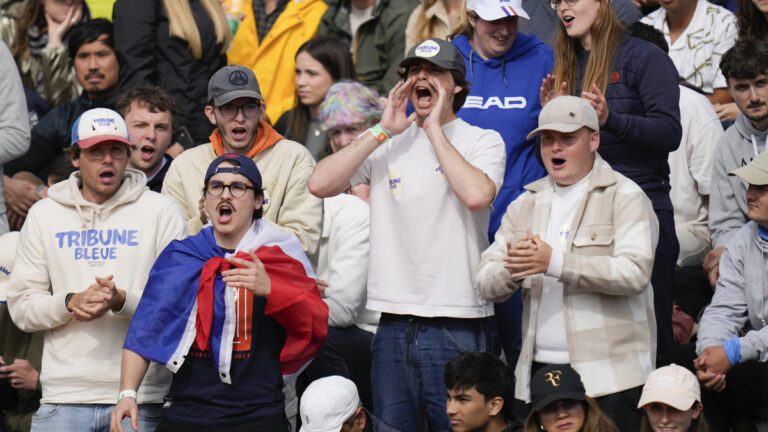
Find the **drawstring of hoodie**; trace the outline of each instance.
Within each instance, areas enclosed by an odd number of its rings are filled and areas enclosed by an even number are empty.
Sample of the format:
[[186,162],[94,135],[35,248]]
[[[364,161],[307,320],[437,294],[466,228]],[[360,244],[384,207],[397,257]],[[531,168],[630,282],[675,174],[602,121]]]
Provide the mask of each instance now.
[[[81,201],[76,198],[72,202],[81,220],[83,221],[86,228],[91,230],[95,225],[96,218],[106,219],[109,215],[111,213],[112,207],[104,207],[100,205],[97,206],[92,203],[87,203],[87,206],[83,206]],[[71,182],[72,194],[73,197],[77,197],[81,194],[79,186],[79,181],[75,182]]]
[[[751,134],[751,140],[753,148],[754,155],[756,158],[759,154],[758,148],[757,141],[754,134]],[[766,136],[764,148],[764,150],[768,150],[768,136]]]
[[502,74],[503,82],[506,89],[507,87],[506,68],[506,59],[503,59],[502,62]]
[[[475,51],[473,47],[470,51],[469,57],[470,77],[470,81],[474,81],[474,65],[473,58]],[[507,83],[506,72],[506,59],[502,59],[502,64],[501,69],[504,86],[506,88],[508,87]],[[768,146],[768,141],[767,144]]]

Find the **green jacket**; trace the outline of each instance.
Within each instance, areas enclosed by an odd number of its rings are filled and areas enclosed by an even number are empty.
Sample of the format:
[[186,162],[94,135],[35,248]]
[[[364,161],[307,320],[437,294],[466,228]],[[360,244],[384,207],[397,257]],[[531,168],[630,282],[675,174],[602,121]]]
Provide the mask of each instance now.
[[[6,303],[0,303],[0,352],[6,364],[12,364],[16,358],[28,360],[36,370],[40,372],[42,355],[44,332],[39,332],[32,334],[26,333],[18,329],[11,319]],[[11,407],[2,407],[3,415],[4,430],[8,432],[28,432],[31,428],[31,417],[38,408],[42,393],[39,382],[36,391],[18,391],[15,406]],[[5,382],[0,382],[3,386],[11,384]]]
[[322,18],[318,31],[318,35],[327,35],[334,36],[349,43],[351,47],[358,81],[373,88],[386,96],[399,79],[397,72],[399,63],[404,56],[405,30],[408,19],[413,9],[421,3],[417,0],[377,0],[373,10],[371,19],[361,24],[356,35],[352,35],[349,22],[350,0],[340,0],[330,6]]

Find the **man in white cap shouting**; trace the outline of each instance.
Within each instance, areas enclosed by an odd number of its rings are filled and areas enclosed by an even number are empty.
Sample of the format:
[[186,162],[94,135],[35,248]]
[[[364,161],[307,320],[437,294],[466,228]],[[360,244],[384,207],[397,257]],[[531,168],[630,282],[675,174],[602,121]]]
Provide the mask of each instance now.
[[490,248],[483,253],[477,283],[481,295],[488,300],[503,301],[520,288],[525,290],[523,310],[523,345],[516,369],[516,399],[529,401],[531,376],[547,364],[570,364],[581,375],[587,395],[596,399],[605,413],[614,420],[622,431],[636,430],[639,423],[637,404],[642,386],[655,363],[655,322],[650,277],[658,233],[658,224],[650,202],[638,185],[615,171],[597,154],[600,138],[597,114],[585,99],[572,96],[559,96],[542,108],[538,127],[527,136],[540,135],[541,156],[548,176],[526,186],[526,192],[509,205]]
[[[8,290],[8,305],[13,320],[21,330],[29,332],[44,331],[43,366],[40,377],[43,394],[41,405],[33,419],[32,431],[92,431],[109,429],[109,416],[119,388],[122,343],[146,282],[149,271],[156,258],[167,244],[186,235],[184,218],[171,198],[147,190],[144,173],[126,167],[132,149],[124,120],[113,110],[98,108],[83,112],[72,128],[71,160],[78,170],[67,180],[50,187],[47,198],[33,205],[22,230],[15,265]],[[142,430],[154,430],[170,380],[170,375],[154,364],[150,369],[148,381],[136,397],[145,414],[142,418]]]

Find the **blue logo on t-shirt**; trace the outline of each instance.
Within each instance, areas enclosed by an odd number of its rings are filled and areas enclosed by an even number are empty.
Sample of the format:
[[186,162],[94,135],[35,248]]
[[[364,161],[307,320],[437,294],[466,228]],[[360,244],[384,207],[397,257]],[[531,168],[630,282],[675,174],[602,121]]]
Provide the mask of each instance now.
[[138,240],[138,230],[104,229],[106,230],[88,229],[90,230],[70,231],[66,231],[55,233],[59,249],[72,249],[74,253],[74,260],[93,261],[100,261],[113,260],[117,259],[117,247],[122,245],[130,247],[135,247],[139,245]]

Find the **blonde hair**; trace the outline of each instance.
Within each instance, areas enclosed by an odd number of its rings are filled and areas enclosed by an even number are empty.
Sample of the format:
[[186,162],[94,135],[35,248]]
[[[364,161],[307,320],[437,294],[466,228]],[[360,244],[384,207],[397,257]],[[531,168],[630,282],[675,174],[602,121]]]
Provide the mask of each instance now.
[[[445,1],[443,0],[423,0],[421,5],[416,9],[420,12],[416,16],[415,26],[416,34],[416,40],[419,41],[427,39],[435,36],[434,28],[439,19],[434,16],[427,20],[426,11],[433,6],[439,1]],[[462,0],[457,18],[457,22],[454,24],[454,28],[463,21],[466,21],[466,0]],[[451,28],[449,33],[453,33],[455,29]]]
[[580,40],[568,36],[562,23],[559,19],[555,48],[555,71],[556,83],[567,82],[570,94],[578,94],[582,91],[590,91],[592,84],[596,84],[604,94],[607,87],[609,75],[616,52],[626,32],[614,13],[610,0],[580,0],[584,1],[597,1],[599,5],[597,16],[591,27],[592,44],[581,84],[576,82],[577,74],[579,69],[577,52],[580,47]]
[[[582,403],[585,419],[580,432],[620,432],[618,428],[612,420],[604,414],[595,400],[588,396]],[[536,412],[531,412],[526,419],[524,428],[524,432],[541,432],[541,427]]]
[[[186,41],[190,48],[194,59],[198,61],[202,59],[202,42],[199,30],[195,20],[188,0],[163,0],[163,4],[168,16],[171,36],[177,37]],[[221,47],[221,52],[223,52],[228,48],[230,37],[230,29],[219,0],[200,0],[205,9],[213,22],[215,31],[217,44]]]
[[466,0],[463,0],[460,11],[458,15],[457,20],[455,24],[452,29],[451,39],[463,34],[471,39],[473,35],[474,30],[469,19],[468,14],[473,12],[468,11],[466,7]]

